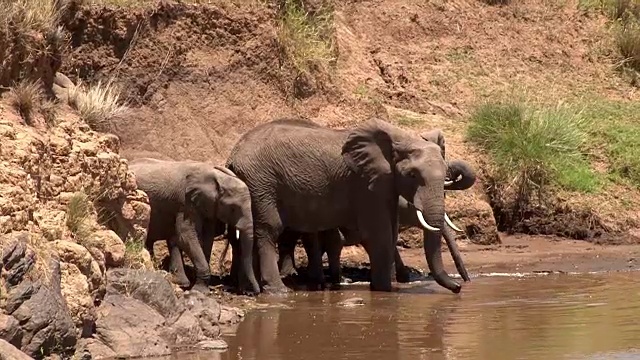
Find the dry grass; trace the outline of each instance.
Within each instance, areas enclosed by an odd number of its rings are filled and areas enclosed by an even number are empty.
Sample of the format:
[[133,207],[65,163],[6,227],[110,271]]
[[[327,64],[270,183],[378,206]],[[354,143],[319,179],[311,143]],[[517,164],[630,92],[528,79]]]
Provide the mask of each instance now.
[[2,10],[0,13],[0,24],[12,24],[18,30],[24,33],[34,30],[45,34],[49,34],[57,31],[59,22],[65,7],[66,1],[58,0],[0,0],[0,7]]
[[21,116],[27,125],[33,125],[33,115],[38,108],[42,100],[43,94],[40,80],[36,81],[22,80],[15,85],[11,90],[9,94],[9,101],[11,105]]
[[56,125],[57,123],[58,109],[58,105],[53,101],[45,100],[40,103],[40,112],[42,115],[47,126],[52,127]]
[[66,217],[67,215],[66,224],[73,235],[76,242],[88,248],[90,246],[91,236],[94,233],[96,226],[94,219],[94,209],[93,204],[88,195],[83,192],[77,192],[71,197],[67,206]]
[[87,86],[80,83],[75,87],[70,89],[68,94],[69,104],[78,111],[80,118],[88,124],[94,131],[107,131],[111,130],[111,124],[110,120],[115,116],[124,112],[127,108],[126,104],[121,103],[120,98],[120,90],[113,82],[109,81],[105,83],[98,81],[96,84]]
[[304,4],[299,0],[283,0],[280,5],[280,23],[278,29],[278,38],[283,51],[296,69],[302,73],[309,73],[312,68],[316,67],[325,68],[331,65],[336,59],[335,45],[334,41],[333,10],[330,5],[325,4],[311,14],[304,9]]
[[134,269],[142,269],[146,267],[147,262],[145,258],[144,252],[146,252],[145,244],[143,239],[133,238],[128,238],[125,242],[125,266]]

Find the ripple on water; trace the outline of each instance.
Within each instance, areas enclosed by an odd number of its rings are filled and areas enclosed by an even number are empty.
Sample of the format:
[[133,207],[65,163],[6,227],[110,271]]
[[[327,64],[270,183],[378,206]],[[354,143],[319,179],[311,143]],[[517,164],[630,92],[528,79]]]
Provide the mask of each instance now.
[[[369,292],[366,287],[348,287],[344,290],[295,294],[289,308],[278,308],[249,313],[239,327],[236,336],[228,337],[229,351],[222,354],[222,359],[318,360],[323,359],[477,359],[640,359],[640,352],[632,349],[640,344],[640,303],[633,301],[640,293],[640,284],[635,273],[583,275],[547,274],[543,276],[477,277],[465,284],[461,294],[453,294],[429,281],[402,286],[398,292],[387,293]],[[354,297],[362,298],[365,305],[353,307],[337,306],[339,302]]]

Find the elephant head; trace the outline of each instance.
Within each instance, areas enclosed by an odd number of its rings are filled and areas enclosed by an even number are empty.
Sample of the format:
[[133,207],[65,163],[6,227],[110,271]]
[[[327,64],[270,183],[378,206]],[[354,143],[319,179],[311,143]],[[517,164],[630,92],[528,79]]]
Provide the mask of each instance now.
[[444,188],[447,171],[447,165],[442,155],[442,148],[433,142],[426,142],[421,138],[381,120],[373,119],[362,124],[350,133],[342,149],[343,157],[350,168],[364,178],[370,191],[393,202],[393,208],[390,215],[396,218],[388,220],[394,225],[393,236],[397,238],[397,206],[400,195],[414,208],[421,225],[427,231],[423,243],[426,258],[430,271],[437,283],[455,293],[459,292],[461,288],[459,284],[451,279],[444,270],[441,251],[441,230],[445,222],[444,199]]
[[[445,190],[465,190],[471,187],[476,182],[476,175],[474,170],[467,162],[460,160],[454,160],[447,162],[447,178],[445,182]],[[442,130],[438,128],[425,132],[420,135],[424,140],[432,142],[440,146],[442,158],[446,160],[446,149],[444,136]]]
[[[241,267],[246,278],[240,281],[246,280],[254,292],[260,291],[253,269],[252,258],[254,239],[253,220],[250,193],[245,183],[241,180],[229,169],[217,165],[197,172],[189,173],[186,177],[186,184],[185,203],[188,208],[195,209],[197,213],[202,215],[204,221],[222,222],[236,229],[236,239],[240,239],[240,247],[242,255]],[[207,242],[214,239],[206,239]],[[210,256],[210,247],[208,252]]]

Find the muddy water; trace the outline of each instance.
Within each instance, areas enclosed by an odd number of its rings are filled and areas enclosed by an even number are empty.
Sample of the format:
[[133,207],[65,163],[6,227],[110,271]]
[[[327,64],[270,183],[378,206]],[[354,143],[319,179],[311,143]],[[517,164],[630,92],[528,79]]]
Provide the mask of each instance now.
[[[182,359],[244,359],[294,360],[359,359],[492,359],[640,359],[640,272],[579,275],[554,275],[523,277],[475,277],[458,296],[443,291],[430,281],[403,287],[395,293],[372,293],[360,284],[339,291],[316,293],[300,292],[285,299],[270,301],[283,307],[250,312],[233,335],[224,336],[230,348],[222,354],[204,353],[178,357]],[[364,305],[349,307],[339,306],[339,302],[354,297],[364,299]]]

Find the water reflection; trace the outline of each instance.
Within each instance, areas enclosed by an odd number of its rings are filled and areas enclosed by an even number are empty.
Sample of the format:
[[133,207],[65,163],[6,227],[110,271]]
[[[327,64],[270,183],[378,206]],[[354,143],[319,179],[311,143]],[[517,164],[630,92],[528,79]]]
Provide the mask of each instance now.
[[[289,308],[250,312],[234,336],[228,336],[229,350],[221,355],[221,359],[317,360],[324,359],[519,359],[631,359],[639,357],[640,337],[639,305],[640,285],[636,280],[638,273],[581,275],[553,275],[522,278],[476,278],[458,295],[439,290],[434,283],[414,285],[393,293],[370,293],[365,287],[340,291],[295,294],[285,300]],[[364,299],[365,306],[341,307],[336,303],[355,296]]]

